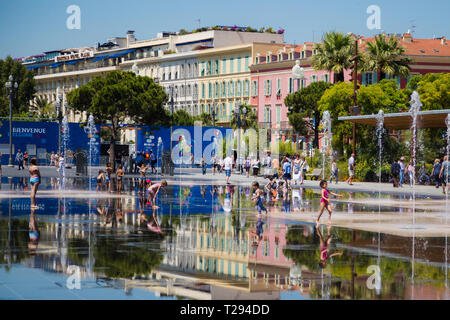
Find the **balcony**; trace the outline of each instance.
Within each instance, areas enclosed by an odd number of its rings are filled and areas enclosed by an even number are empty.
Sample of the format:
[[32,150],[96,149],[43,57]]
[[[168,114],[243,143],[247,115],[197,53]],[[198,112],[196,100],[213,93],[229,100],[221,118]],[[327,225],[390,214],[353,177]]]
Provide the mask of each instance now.
[[259,122],[258,125],[259,128],[264,129],[270,129],[272,125],[272,123],[270,122]]

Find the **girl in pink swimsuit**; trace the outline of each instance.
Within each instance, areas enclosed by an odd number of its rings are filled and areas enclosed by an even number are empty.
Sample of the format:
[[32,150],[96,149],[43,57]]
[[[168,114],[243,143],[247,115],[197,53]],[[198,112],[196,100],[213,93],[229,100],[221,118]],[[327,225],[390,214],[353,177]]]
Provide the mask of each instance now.
[[319,225],[319,221],[321,216],[322,215],[325,208],[326,208],[329,213],[329,216],[328,221],[331,225],[331,219],[332,209],[330,204],[329,201],[328,195],[330,194],[337,197],[341,197],[343,196],[332,192],[327,189],[327,181],[323,179],[320,183],[320,187],[322,188],[321,193],[320,211],[318,216],[316,220],[316,224]]

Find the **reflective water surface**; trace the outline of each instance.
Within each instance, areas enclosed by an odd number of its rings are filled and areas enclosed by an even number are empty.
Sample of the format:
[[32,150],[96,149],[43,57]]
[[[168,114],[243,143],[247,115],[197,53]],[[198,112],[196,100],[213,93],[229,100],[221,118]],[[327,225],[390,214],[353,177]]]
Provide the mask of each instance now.
[[[148,198],[137,194],[137,180],[127,179],[122,195],[92,191],[80,196],[75,189],[86,189],[87,180],[73,180],[65,192],[54,191],[55,183],[46,178],[37,195],[38,210],[31,210],[25,183],[16,177],[14,182],[3,177],[2,190],[4,196],[0,198],[0,299],[450,299],[448,275],[448,236],[428,237],[404,236],[323,225],[317,228],[313,222],[320,203],[319,190],[297,189],[266,201],[267,215],[258,216],[251,197],[251,188],[242,186],[206,185],[184,181],[177,185],[170,185],[157,196],[157,207],[152,208]],[[380,196],[360,193],[345,194],[343,200],[335,203],[335,212],[398,213],[409,210],[398,196]],[[290,214],[308,215],[306,221],[290,218]],[[427,206],[417,206],[417,212],[427,213]]]

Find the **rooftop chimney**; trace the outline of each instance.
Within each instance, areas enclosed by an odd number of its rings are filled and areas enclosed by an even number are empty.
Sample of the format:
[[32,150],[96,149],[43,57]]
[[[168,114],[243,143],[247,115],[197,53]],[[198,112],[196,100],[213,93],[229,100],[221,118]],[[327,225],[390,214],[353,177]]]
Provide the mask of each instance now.
[[404,34],[403,35],[402,39],[404,42],[408,42],[411,43],[412,42],[412,38],[410,33],[409,32]]
[[442,36],[441,41],[441,45],[446,45],[446,37],[444,36]]

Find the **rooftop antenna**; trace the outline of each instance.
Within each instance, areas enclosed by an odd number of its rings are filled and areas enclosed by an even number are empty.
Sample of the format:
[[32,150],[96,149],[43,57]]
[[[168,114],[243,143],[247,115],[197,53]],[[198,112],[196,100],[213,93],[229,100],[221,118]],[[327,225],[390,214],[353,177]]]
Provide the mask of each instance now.
[[410,20],[411,25],[410,28],[411,34],[412,36],[415,32],[416,25],[415,24],[415,20]]
[[201,26],[201,19],[200,18],[198,19],[194,20],[198,22],[198,27],[200,30]]

